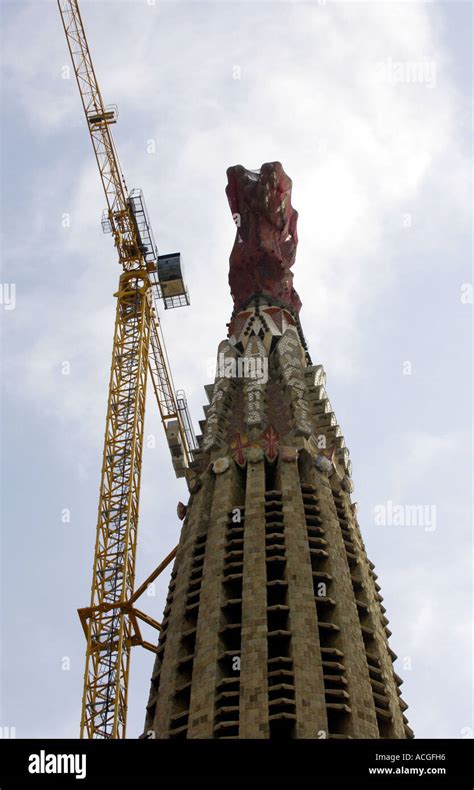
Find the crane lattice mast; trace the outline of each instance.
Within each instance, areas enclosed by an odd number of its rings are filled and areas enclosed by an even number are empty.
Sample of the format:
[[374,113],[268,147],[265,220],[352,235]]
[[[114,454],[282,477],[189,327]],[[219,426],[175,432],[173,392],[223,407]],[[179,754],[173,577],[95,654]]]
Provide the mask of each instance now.
[[[141,191],[128,192],[110,128],[117,119],[116,109],[104,105],[90,54],[77,0],[57,0],[107,203],[102,227],[112,233],[122,269],[117,292],[116,314],[108,400],[90,606],[79,610],[87,642],[81,724],[81,738],[124,738],[126,730],[127,696],[131,646],[139,644],[153,651],[155,647],[141,638],[138,619],[158,629],[160,624],[134,606],[136,599],[176,555],[174,549],[150,577],[134,592],[139,502],[147,379],[149,372],[161,417],[171,447],[176,474],[181,477],[192,459],[195,442],[184,395],[176,395],[153,296],[157,293],[169,308],[189,303],[182,279],[170,280],[169,271],[176,267],[172,256],[158,256]],[[163,265],[169,273],[162,283],[157,273],[160,258],[165,258]]]

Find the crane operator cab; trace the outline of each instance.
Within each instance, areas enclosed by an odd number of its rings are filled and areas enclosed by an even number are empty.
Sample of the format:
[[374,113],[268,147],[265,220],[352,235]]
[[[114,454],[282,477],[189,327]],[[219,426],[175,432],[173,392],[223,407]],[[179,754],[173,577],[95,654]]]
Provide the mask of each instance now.
[[157,273],[161,295],[166,309],[189,305],[189,295],[184,280],[180,252],[158,256],[157,263]]

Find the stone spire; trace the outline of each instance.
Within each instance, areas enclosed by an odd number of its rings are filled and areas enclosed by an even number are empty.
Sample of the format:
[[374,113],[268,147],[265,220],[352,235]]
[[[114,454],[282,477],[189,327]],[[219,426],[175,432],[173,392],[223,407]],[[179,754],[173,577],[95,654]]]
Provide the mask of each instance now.
[[291,206],[291,183],[279,163],[270,163],[255,173],[240,167],[229,168],[227,194],[237,227],[229,278],[235,306],[227,338],[219,344],[215,382],[205,388],[209,400],[201,426],[200,448],[188,477],[190,496],[184,519],[163,618],[144,731],[159,738],[412,738],[404,711],[407,707],[400,695],[401,680],[392,667],[396,657],[388,644],[388,621],[373,564],[368,559],[357,518],[349,453],[326,392],[324,368],[312,364],[304,345],[298,314],[301,303],[293,288],[290,270],[296,253],[296,213]]

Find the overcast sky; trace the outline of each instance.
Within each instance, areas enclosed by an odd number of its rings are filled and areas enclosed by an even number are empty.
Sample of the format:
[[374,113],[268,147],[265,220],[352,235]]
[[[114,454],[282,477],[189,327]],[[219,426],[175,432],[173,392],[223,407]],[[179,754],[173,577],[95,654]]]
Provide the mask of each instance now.
[[[114,134],[129,187],[143,187],[161,254],[181,250],[192,306],[161,315],[176,386],[186,390],[197,429],[219,340],[224,339],[232,305],[227,283],[228,257],[236,234],[224,192],[227,166],[237,164],[253,169],[278,159],[293,180],[293,204],[300,214],[295,286],[303,301],[301,319],[314,363],[325,365],[328,393],[351,454],[361,529],[382,588],[411,725],[418,737],[472,737],[471,656],[472,587],[471,478],[471,255],[470,148],[472,24],[470,3],[354,2],[236,2],[174,2],[81,0],[82,14],[104,101],[119,104],[120,116]],[[111,237],[102,235],[99,221],[105,204],[74,78],[65,79],[70,58],[55,1],[1,2],[4,29],[2,66],[3,266],[0,310],[3,334],[3,598],[2,659],[3,703],[0,726],[15,727],[17,737],[78,737],[85,644],[76,609],[89,603],[116,288],[119,272]],[[156,406],[150,398],[146,425],[137,580],[139,584],[178,541],[177,500],[186,498],[185,483],[175,480]],[[128,737],[142,732],[153,654],[136,648],[132,658]],[[402,523],[413,505],[425,507],[422,524],[376,523],[375,513],[401,506]],[[160,620],[168,578],[167,574],[140,606]]]

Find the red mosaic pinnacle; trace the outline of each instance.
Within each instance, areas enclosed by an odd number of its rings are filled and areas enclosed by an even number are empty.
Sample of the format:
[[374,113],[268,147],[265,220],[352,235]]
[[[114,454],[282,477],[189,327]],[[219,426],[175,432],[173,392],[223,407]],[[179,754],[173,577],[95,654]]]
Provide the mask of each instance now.
[[229,283],[236,310],[252,296],[259,293],[269,295],[299,312],[302,302],[293,287],[293,275],[290,270],[295,260],[297,242],[297,225],[298,213],[291,205],[291,194],[292,182],[279,162],[264,163],[258,171],[250,171],[239,165],[228,168],[226,193],[237,229],[236,237],[230,257]]

